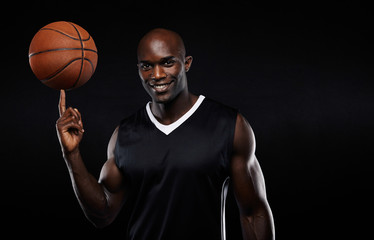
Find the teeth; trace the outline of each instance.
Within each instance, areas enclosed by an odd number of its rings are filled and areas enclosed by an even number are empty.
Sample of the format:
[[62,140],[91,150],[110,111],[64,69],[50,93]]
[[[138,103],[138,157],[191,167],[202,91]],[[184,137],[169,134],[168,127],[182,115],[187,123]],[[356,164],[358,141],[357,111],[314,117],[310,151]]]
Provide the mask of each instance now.
[[153,85],[152,87],[156,88],[157,89],[161,89],[167,86],[168,85],[170,84],[163,84],[161,85]]

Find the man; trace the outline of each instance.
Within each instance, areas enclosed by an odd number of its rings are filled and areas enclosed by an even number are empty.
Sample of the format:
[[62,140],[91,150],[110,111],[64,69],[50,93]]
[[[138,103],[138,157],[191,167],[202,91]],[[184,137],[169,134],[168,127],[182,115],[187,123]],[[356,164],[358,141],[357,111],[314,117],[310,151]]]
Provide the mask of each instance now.
[[153,100],[133,115],[123,120],[115,130],[108,144],[108,158],[101,171],[98,182],[86,169],[79,150],[79,145],[84,132],[81,115],[77,109],[65,108],[65,91],[61,91],[59,106],[60,116],[56,124],[58,136],[76,196],[87,218],[97,227],[104,227],[113,221],[123,206],[131,210],[127,233],[128,239],[225,239],[224,207],[226,187],[229,177],[234,190],[239,209],[243,238],[254,240],[274,239],[274,225],[271,211],[266,198],[265,185],[261,169],[255,155],[255,141],[253,131],[243,116],[235,110],[204,97],[193,95],[188,89],[186,72],[191,68],[192,56],[186,56],[183,41],[177,33],[164,29],[154,29],[145,35],[138,44],[138,67],[143,86]]

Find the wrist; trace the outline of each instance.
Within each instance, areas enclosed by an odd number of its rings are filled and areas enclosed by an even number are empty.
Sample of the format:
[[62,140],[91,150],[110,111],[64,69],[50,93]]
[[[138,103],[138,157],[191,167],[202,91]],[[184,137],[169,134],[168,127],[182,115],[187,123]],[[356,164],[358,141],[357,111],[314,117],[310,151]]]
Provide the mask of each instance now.
[[79,148],[76,148],[71,151],[64,150],[64,149],[62,150],[63,156],[66,161],[70,161],[79,157],[80,155],[80,153]]

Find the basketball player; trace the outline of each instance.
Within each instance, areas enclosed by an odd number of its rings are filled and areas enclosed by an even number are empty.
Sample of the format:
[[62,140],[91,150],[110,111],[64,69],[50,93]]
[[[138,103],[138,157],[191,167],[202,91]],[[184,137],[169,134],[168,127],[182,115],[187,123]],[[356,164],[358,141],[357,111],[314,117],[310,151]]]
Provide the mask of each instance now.
[[239,209],[243,238],[247,240],[264,240],[274,239],[274,227],[272,215],[266,196],[264,178],[255,154],[255,139],[252,129],[243,116],[235,110],[203,96],[196,96],[189,92],[186,74],[191,67],[192,57],[186,55],[183,41],[177,33],[164,29],[154,29],[145,35],[139,43],[137,52],[139,74],[144,88],[153,100],[133,115],[122,120],[114,132],[108,144],[108,157],[97,180],[87,171],[79,150],[79,145],[84,132],[81,114],[77,109],[65,108],[65,92],[61,90],[59,106],[60,117],[56,124],[58,136],[76,196],[87,218],[97,227],[104,227],[112,222],[123,206],[131,211],[127,232],[127,238],[144,240],[163,239],[169,240],[196,239],[214,240],[225,239],[224,207],[228,181],[232,184]]

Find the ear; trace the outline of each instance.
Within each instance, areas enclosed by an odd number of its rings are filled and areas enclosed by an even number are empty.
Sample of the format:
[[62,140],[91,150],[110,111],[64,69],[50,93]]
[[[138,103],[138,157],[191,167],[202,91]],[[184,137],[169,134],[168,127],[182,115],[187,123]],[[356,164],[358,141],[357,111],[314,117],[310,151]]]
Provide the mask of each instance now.
[[191,66],[193,59],[193,57],[191,56],[187,56],[185,59],[185,71],[188,72]]

